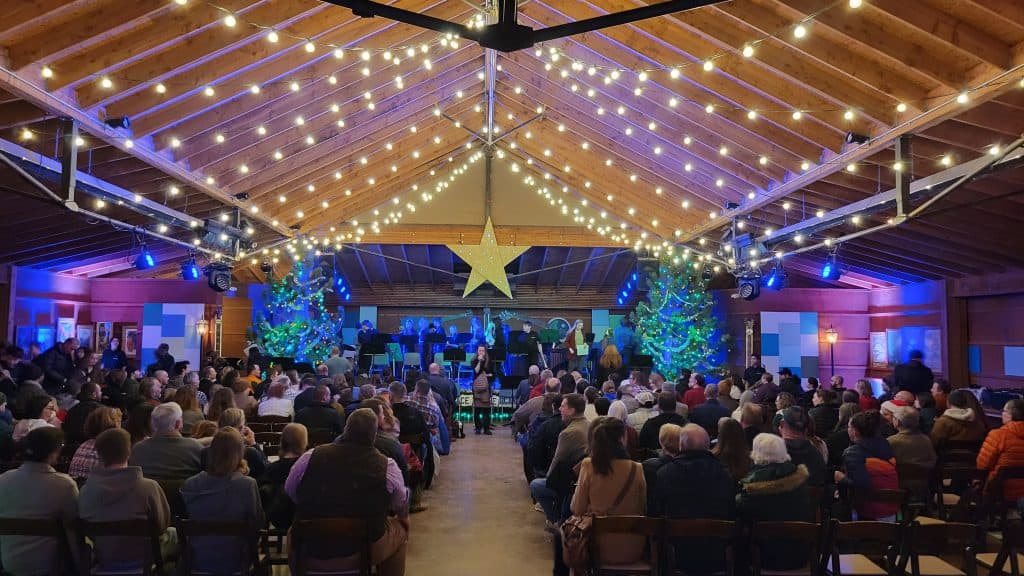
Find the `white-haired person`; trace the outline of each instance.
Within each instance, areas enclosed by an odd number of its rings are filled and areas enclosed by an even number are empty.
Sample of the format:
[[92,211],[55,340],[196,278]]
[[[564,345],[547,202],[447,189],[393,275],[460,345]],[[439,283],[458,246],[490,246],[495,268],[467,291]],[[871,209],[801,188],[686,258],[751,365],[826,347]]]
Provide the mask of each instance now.
[[142,467],[143,476],[157,480],[183,480],[198,473],[201,468],[201,454],[203,447],[197,440],[182,436],[181,432],[183,425],[181,406],[174,402],[168,402],[155,407],[151,415],[152,436],[134,445],[128,465]]
[[[804,464],[797,465],[792,462],[784,439],[773,434],[761,433],[754,438],[751,454],[752,466],[747,476],[740,481],[741,491],[737,499],[739,514],[752,521],[814,521],[814,512],[808,487],[809,472]],[[808,561],[806,543],[793,541],[778,540],[761,545],[761,565],[763,569],[782,570],[792,570],[802,568]]]
[[257,416],[269,416],[292,417],[294,414],[294,401],[284,396],[290,384],[290,379],[286,376],[279,376],[268,387],[266,395],[262,398],[257,407]]

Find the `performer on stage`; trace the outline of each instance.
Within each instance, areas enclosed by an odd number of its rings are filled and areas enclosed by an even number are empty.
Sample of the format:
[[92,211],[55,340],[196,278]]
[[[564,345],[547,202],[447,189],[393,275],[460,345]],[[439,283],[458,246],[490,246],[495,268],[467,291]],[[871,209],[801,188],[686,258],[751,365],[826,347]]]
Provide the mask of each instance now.
[[491,435],[491,380],[493,376],[493,367],[485,345],[479,345],[472,363],[474,378],[472,385],[474,409],[474,419],[475,433],[479,435],[482,430],[485,435]]
[[448,331],[447,346],[450,347],[458,346],[458,337],[459,335],[458,328],[455,324],[449,325]]
[[405,336],[417,336],[418,334],[413,324],[413,320],[410,318],[406,319],[400,332],[400,335]]
[[484,342],[484,333],[480,321],[477,317],[473,316],[470,322],[470,345],[478,345]]
[[547,363],[539,337],[539,333],[533,330],[533,326],[531,321],[527,320],[523,322],[522,345],[526,351],[527,361],[527,367],[534,365],[541,366],[546,369]]
[[366,351],[370,350],[374,339],[378,332],[369,320],[363,320],[361,324],[359,332],[357,334],[357,340],[359,347],[358,356],[358,365],[360,372],[367,370],[370,366],[372,359]]
[[583,320],[577,319],[567,334],[565,341],[565,345],[568,349],[568,371],[580,370],[588,356],[589,350],[583,331]]

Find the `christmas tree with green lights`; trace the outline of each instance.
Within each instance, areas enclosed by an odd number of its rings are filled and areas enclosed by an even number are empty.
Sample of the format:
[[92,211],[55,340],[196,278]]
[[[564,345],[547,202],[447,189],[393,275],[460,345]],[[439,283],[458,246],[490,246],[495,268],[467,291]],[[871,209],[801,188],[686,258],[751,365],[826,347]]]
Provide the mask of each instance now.
[[263,318],[259,322],[259,332],[268,355],[276,357],[288,357],[300,361],[317,363],[326,359],[340,331],[341,323],[328,312],[324,304],[325,294],[332,292],[332,275],[326,266],[315,266],[308,269],[302,260],[295,262],[291,272],[279,280],[272,282],[264,294]]
[[713,311],[714,301],[708,286],[710,275],[704,275],[703,265],[664,255],[659,262],[659,275],[649,279],[648,301],[639,303],[636,311],[638,335],[640,339],[642,353],[652,356],[656,369],[668,379],[676,379],[684,368],[703,373],[714,372],[723,360],[723,343]]

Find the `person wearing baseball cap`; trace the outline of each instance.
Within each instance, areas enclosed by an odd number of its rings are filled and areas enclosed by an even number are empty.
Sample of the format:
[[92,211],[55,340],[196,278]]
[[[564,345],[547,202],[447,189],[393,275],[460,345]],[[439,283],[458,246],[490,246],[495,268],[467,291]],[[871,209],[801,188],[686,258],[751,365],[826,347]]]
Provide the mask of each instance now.
[[642,391],[635,397],[639,407],[633,413],[629,414],[627,423],[639,433],[642,429],[644,424],[651,418],[658,415],[654,408],[656,401],[654,395],[648,391]]
[[824,486],[826,479],[826,459],[821,450],[809,441],[807,435],[807,429],[810,424],[810,419],[807,413],[801,406],[790,406],[782,411],[782,418],[779,424],[779,433],[785,441],[787,451],[795,465],[805,465],[810,475],[807,483],[812,486]]

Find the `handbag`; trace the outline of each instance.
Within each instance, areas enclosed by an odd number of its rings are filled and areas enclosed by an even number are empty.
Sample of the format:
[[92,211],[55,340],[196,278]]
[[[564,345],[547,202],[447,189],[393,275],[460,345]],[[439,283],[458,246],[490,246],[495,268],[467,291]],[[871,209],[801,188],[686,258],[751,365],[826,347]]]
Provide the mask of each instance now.
[[[588,569],[590,564],[590,546],[593,535],[592,527],[594,514],[588,513],[579,516],[573,515],[564,521],[560,529],[562,541],[562,554],[564,563],[578,573],[582,573]],[[637,467],[636,463],[631,463],[631,470],[626,482],[609,509],[615,509],[621,504],[634,480]]]

